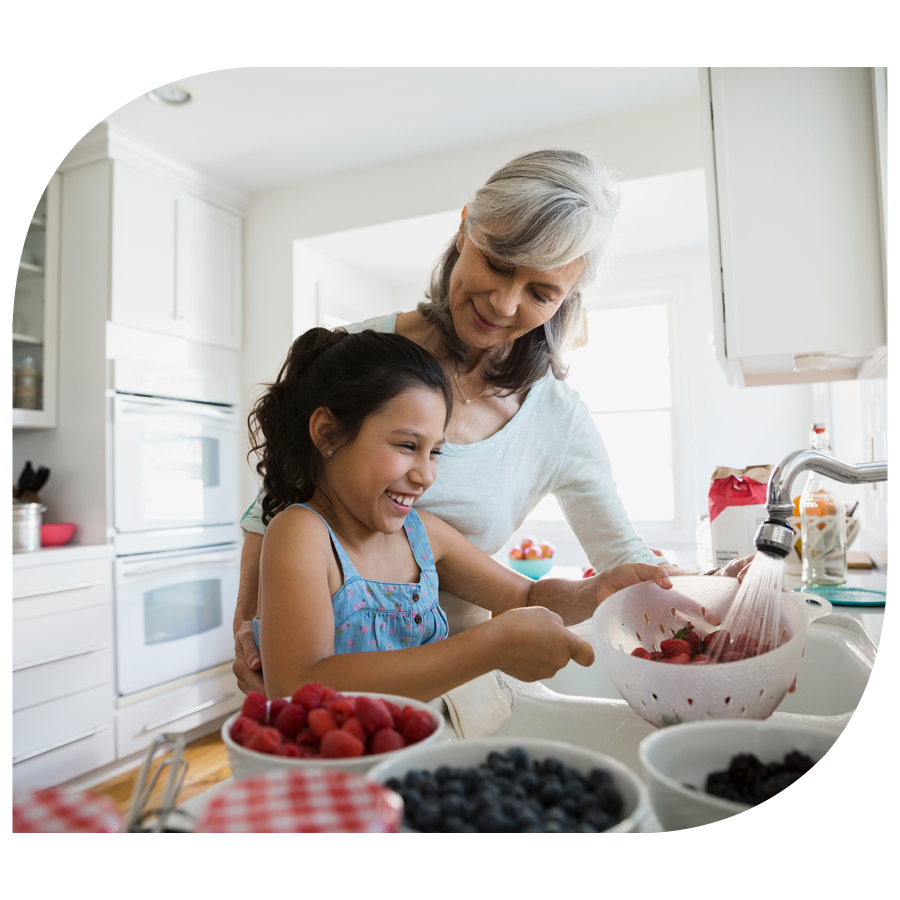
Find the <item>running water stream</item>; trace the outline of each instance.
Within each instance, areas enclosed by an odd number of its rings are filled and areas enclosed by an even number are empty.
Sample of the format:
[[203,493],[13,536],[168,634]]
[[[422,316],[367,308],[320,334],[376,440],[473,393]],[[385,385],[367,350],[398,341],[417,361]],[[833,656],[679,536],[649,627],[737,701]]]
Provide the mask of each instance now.
[[721,627],[723,631],[728,631],[733,641],[740,635],[747,635],[755,644],[748,642],[747,655],[757,655],[776,648],[786,639],[782,616],[782,590],[784,558],[758,550]]

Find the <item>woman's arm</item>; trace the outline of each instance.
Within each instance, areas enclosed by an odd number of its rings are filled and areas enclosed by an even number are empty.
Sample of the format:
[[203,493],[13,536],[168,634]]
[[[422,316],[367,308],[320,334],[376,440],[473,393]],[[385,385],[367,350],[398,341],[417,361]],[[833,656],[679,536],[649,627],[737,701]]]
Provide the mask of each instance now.
[[260,655],[252,634],[252,618],[257,615],[260,555],[264,537],[253,532],[246,532],[241,557],[239,586],[233,625],[235,641],[235,659],[233,665],[233,672],[237,680],[239,688],[245,693],[252,691],[265,692],[261,669]]
[[289,696],[304,682],[317,681],[342,691],[355,690],[394,693],[427,701],[497,667],[526,682],[549,677],[573,659],[586,666],[594,659],[592,648],[563,627],[560,617],[548,610],[518,608],[446,640],[402,650],[334,653],[334,624],[328,575],[328,560],[333,558],[328,532],[319,519],[304,509],[292,508],[273,518],[265,535],[260,566],[260,652],[265,661],[266,691],[269,697]]
[[431,543],[441,587],[469,602],[490,610],[496,614],[526,607],[544,607],[559,615],[565,625],[575,625],[590,618],[597,606],[611,594],[630,585],[652,580],[663,588],[671,588],[671,581],[663,568],[653,564],[633,563],[619,565],[586,579],[542,579],[536,582],[508,568],[476,547],[456,530],[435,516],[422,511],[421,516]]

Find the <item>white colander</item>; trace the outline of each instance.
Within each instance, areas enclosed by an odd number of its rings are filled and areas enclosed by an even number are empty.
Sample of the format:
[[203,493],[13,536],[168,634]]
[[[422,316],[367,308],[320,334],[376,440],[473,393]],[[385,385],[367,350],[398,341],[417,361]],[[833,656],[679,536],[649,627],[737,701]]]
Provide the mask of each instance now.
[[793,683],[803,654],[807,624],[831,612],[831,605],[818,596],[802,594],[782,594],[782,617],[787,639],[775,650],[744,660],[706,665],[672,665],[629,655],[638,646],[658,651],[660,643],[690,622],[702,638],[719,627],[736,595],[740,583],[734,578],[703,576],[672,577],[673,589],[665,590],[651,582],[634,585],[607,598],[594,612],[592,623],[597,654],[619,692],[637,714],[656,727],[688,721],[729,718],[765,719],[775,710]]

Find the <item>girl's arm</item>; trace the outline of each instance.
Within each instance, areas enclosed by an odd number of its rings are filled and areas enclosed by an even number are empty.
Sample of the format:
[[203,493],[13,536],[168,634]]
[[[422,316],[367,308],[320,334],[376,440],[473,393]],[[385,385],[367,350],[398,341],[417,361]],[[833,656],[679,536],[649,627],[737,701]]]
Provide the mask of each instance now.
[[260,569],[260,641],[268,697],[290,696],[304,682],[317,681],[341,691],[367,691],[392,693],[428,701],[465,682],[497,668],[528,682],[552,676],[572,658],[584,666],[594,661],[591,647],[563,627],[560,617],[545,609],[515,609],[505,616],[478,625],[446,640],[401,650],[334,654],[334,622],[329,584],[329,566],[336,570],[328,531],[316,516],[303,508],[291,508],[281,513],[271,521],[264,538]]
[[476,547],[451,526],[427,512],[421,512],[435,559],[441,587],[461,598],[497,614],[518,608],[542,606],[558,614],[566,625],[574,625],[589,619],[596,608],[606,597],[630,585],[651,580],[664,588],[672,587],[668,574],[661,566],[639,563],[629,563],[615,566],[593,577],[576,580],[555,578],[534,581],[503,565]]

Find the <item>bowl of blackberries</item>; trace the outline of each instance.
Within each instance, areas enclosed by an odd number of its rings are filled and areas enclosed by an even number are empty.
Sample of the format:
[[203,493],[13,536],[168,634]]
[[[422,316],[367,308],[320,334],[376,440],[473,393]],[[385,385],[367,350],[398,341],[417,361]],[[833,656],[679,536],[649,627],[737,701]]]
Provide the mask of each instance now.
[[369,771],[367,777],[395,791],[404,801],[403,830],[419,832],[502,832],[585,833],[637,831],[650,809],[646,788],[634,772],[613,758],[579,746],[549,740],[496,738],[463,740],[411,749],[403,758],[383,762]]
[[685,723],[670,726],[644,738],[639,747],[639,756],[644,772],[654,813],[664,830],[679,830],[709,824],[748,810],[775,797],[805,775],[831,748],[840,733],[826,726],[780,721],[735,719]]

